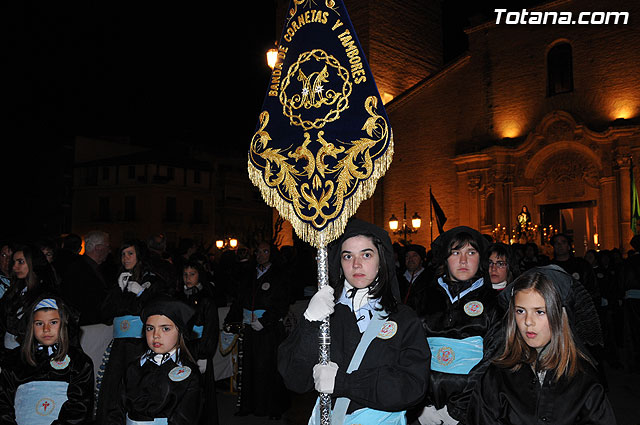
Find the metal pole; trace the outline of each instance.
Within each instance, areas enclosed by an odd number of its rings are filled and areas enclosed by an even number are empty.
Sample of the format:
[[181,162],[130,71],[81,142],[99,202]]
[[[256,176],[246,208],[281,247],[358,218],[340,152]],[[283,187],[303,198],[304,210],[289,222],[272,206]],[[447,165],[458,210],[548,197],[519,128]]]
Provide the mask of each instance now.
[[[330,359],[330,330],[329,317],[321,323],[319,331],[319,363],[325,365],[329,363]],[[329,284],[328,273],[328,254],[326,245],[321,241],[321,246],[318,250],[317,260],[318,274],[318,288],[320,289]],[[322,425],[331,425],[331,399],[330,394],[319,393],[320,419]]]
[[433,221],[432,208],[432,198],[431,185],[430,187],[429,199],[430,211],[430,234],[431,242],[433,242],[433,234],[432,225]]

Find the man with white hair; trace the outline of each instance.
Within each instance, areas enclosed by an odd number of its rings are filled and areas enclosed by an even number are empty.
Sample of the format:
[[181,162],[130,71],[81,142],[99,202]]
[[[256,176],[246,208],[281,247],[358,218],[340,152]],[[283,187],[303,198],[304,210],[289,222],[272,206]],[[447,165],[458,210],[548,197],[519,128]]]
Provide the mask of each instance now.
[[100,312],[100,306],[106,295],[108,283],[99,266],[104,263],[110,252],[110,238],[108,233],[98,230],[87,233],[84,238],[85,246],[85,252],[71,263],[63,276],[61,285],[62,293],[66,301],[80,313],[80,325],[89,325],[103,322]]

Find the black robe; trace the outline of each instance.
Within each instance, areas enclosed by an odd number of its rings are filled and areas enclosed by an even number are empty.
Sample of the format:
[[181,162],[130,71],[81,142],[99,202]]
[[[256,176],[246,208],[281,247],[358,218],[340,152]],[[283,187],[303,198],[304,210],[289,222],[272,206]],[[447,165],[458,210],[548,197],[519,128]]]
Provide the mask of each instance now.
[[67,391],[67,400],[61,407],[57,420],[52,422],[52,425],[71,424],[85,424],[90,422],[93,412],[93,389],[94,385],[92,361],[80,348],[69,347],[68,355],[70,359],[69,366],[58,370],[53,368],[50,363],[51,358],[46,347],[36,352],[36,366],[27,365],[21,358],[21,348],[19,347],[10,351],[3,362],[0,378],[0,424],[16,424],[15,419],[14,401],[16,392],[19,386],[33,381],[63,381],[69,384]]
[[[422,317],[426,337],[443,337],[455,339],[462,339],[475,336],[483,337],[483,359],[472,368],[468,374],[453,374],[432,370],[430,376],[430,386],[426,403],[440,409],[446,405],[449,415],[461,422],[465,417],[467,406],[475,385],[488,366],[490,361],[498,352],[502,345],[501,319],[500,312],[497,308],[497,298],[488,279],[482,286],[468,293],[452,304],[445,290],[436,282],[429,286],[425,298],[426,303],[423,307],[426,313]],[[483,306],[482,314],[471,316],[465,312],[464,306],[471,301],[480,301]],[[457,294],[470,287],[472,283],[468,282],[458,289],[451,288],[452,295],[455,299]]]
[[596,372],[590,365],[583,363],[584,371],[580,372],[569,381],[566,377],[561,378],[557,383],[553,382],[554,375],[550,372],[546,372],[542,385],[529,365],[522,365],[519,370],[514,372],[492,364],[482,378],[473,395],[469,405],[467,424],[474,425],[510,424],[515,425],[550,424],[559,425],[588,424],[616,425],[616,420],[603,386],[599,383]]
[[288,312],[289,300],[285,278],[274,264],[258,278],[252,276],[240,283],[238,298],[231,306],[224,323],[242,323],[243,309],[252,310],[265,310],[264,315],[258,320],[264,328],[259,331],[254,330],[249,323],[244,325],[242,337],[242,358],[240,362],[241,372],[238,404],[240,414],[254,414],[260,416],[268,415],[274,417],[280,416],[288,407],[287,395],[281,378],[277,372],[277,346],[285,339],[285,332],[282,320]]
[[193,338],[187,341],[187,347],[195,360],[206,360],[206,369],[201,379],[201,385],[203,396],[203,405],[207,413],[201,415],[200,424],[215,425],[219,423],[218,416],[213,358],[218,347],[219,331],[219,323],[218,310],[214,300],[212,285],[208,283],[204,283],[201,288],[193,287],[178,294],[177,298],[189,305],[195,310],[194,325],[203,327],[201,338]]
[[141,367],[139,358],[134,360],[128,365],[124,379],[121,383],[113,404],[109,406],[108,417],[105,423],[112,425],[123,425],[127,414],[131,420],[149,421],[155,418],[167,418],[169,425],[192,425],[196,424],[200,414],[200,377],[197,365],[186,360],[181,365],[189,368],[190,372],[186,379],[176,381],[171,379],[170,375],[178,366],[171,358],[159,366],[149,359]]
[[[143,334],[140,338],[114,338],[109,349],[108,360],[104,366],[104,374],[100,383],[99,393],[97,403],[96,423],[99,425],[104,423],[103,419],[107,410],[117,396],[116,389],[126,369],[128,363],[143,353],[148,348]],[[150,300],[159,295],[167,295],[169,288],[166,283],[152,273],[146,272],[141,280],[140,285],[150,281],[150,286],[138,295],[121,289],[118,285],[113,286],[109,291],[102,305],[103,315],[111,323],[115,317],[127,315],[139,316],[144,305]]]
[[[353,313],[350,308],[342,304],[335,304],[335,311],[330,317],[331,341],[331,361],[337,364],[339,368],[336,376],[334,391],[331,396],[334,401],[338,397],[346,397],[351,400],[347,413],[363,408],[369,408],[385,411],[403,411],[423,400],[428,384],[430,353],[423,332],[421,323],[412,309],[404,305],[398,305],[398,311],[389,315],[388,321],[397,323],[397,333],[389,339],[375,338],[369,346],[358,369],[347,375],[346,371],[362,336]],[[294,331],[279,347],[279,370],[288,388],[300,394],[314,389],[314,381],[312,375],[313,366],[318,363],[318,337],[320,321],[310,322],[302,318]]]

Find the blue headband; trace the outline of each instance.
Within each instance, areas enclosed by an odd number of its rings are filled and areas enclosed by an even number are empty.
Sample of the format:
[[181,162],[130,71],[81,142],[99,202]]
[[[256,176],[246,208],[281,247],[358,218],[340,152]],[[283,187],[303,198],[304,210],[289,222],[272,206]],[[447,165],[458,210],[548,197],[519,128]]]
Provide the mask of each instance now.
[[46,299],[42,299],[36,306],[35,305],[34,312],[41,309],[46,308],[54,309],[58,310],[58,306],[56,300],[51,298],[44,298]]

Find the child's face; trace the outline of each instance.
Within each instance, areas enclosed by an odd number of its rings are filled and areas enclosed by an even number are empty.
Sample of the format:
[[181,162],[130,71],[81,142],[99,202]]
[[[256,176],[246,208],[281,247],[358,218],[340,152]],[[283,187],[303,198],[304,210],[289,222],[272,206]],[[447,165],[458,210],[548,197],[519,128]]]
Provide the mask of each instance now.
[[188,267],[184,269],[183,275],[183,279],[186,286],[190,288],[197,285],[199,281],[199,274],[197,270],[193,268],[189,267]]
[[61,321],[60,318],[59,311],[54,309],[40,309],[34,313],[34,335],[37,341],[46,346],[50,346],[58,342]]
[[360,289],[368,287],[376,278],[379,268],[380,260],[377,249],[373,242],[372,238],[364,235],[358,235],[347,239],[342,243],[341,264],[346,280],[354,287]]
[[177,346],[179,338],[179,332],[177,327],[171,319],[163,315],[152,315],[146,319],[145,329],[147,344],[151,350],[158,354],[164,354],[169,352]]
[[551,339],[551,332],[546,311],[546,305],[544,299],[539,292],[533,289],[528,289],[519,291],[515,295],[515,313],[517,325],[520,333],[525,342],[532,348],[543,348]]

